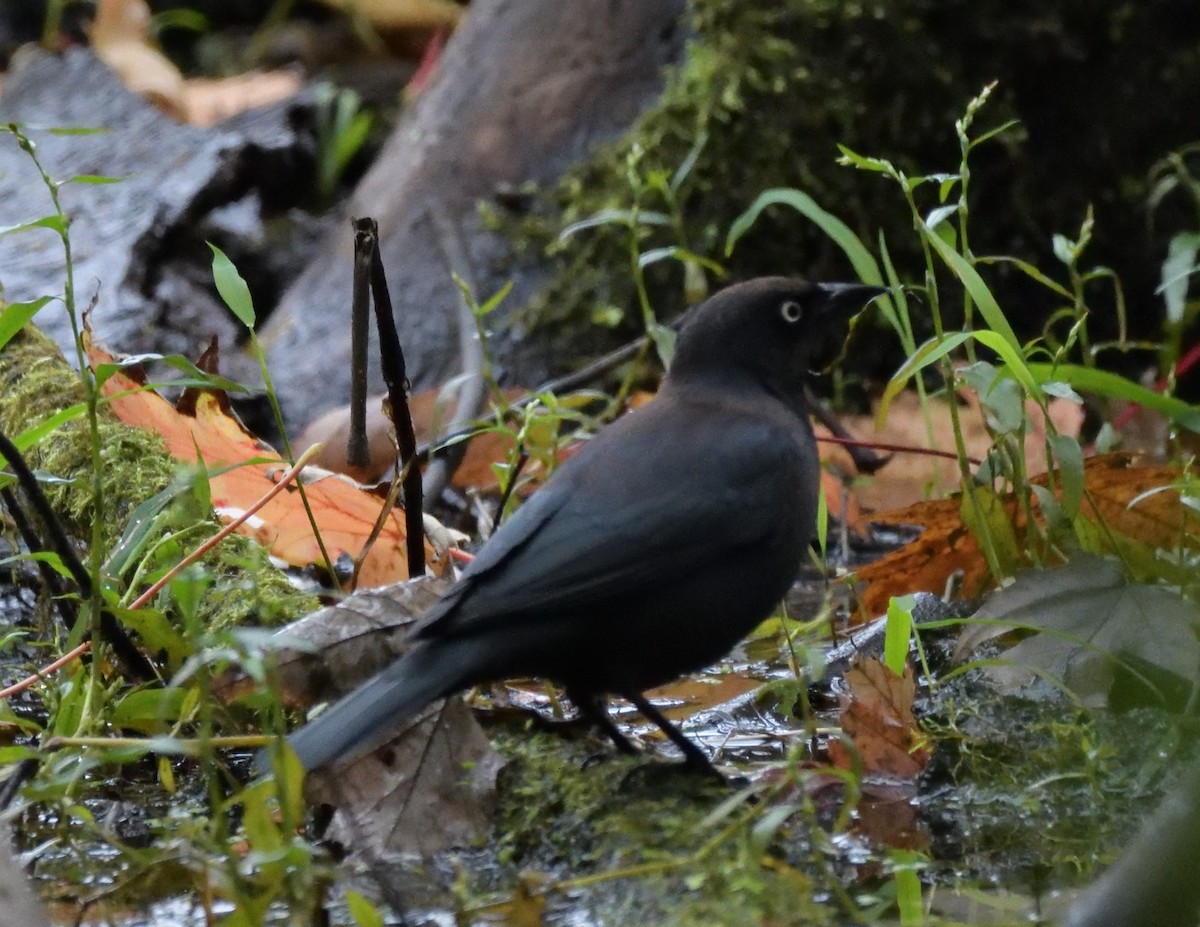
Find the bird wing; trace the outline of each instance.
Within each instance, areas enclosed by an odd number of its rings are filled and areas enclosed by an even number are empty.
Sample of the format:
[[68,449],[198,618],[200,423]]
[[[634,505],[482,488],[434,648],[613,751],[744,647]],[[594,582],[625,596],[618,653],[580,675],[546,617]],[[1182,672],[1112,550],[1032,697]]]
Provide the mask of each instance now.
[[[416,633],[433,636],[481,627],[507,616],[537,616],[611,595],[636,593],[636,587],[686,573],[777,530],[781,501],[804,490],[806,469],[817,464],[803,461],[795,421],[749,416],[740,411],[676,402],[671,409],[654,403],[609,426],[564,465],[486,544],[454,590],[424,618]],[[679,434],[679,416],[688,413],[689,428]]]

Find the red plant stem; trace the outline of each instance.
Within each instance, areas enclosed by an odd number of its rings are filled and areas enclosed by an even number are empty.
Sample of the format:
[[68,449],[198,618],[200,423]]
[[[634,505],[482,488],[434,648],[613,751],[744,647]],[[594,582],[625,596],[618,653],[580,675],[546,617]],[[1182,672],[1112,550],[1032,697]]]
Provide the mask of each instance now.
[[[923,448],[864,440],[846,439],[833,436],[817,435],[817,441],[845,446],[867,447],[872,449],[900,453],[908,453],[957,460],[957,454],[954,452],[928,448]],[[981,461],[974,458],[967,458],[969,463],[975,466],[980,465]]]
[[[1175,365],[1174,375],[1177,379],[1187,373],[1200,359],[1200,341],[1190,348],[1186,354]],[[1128,425],[1141,407],[1137,404],[1131,404],[1120,413],[1113,421],[1113,428],[1118,431]],[[1161,392],[1166,388],[1168,379],[1164,377],[1159,379],[1153,387],[1154,391]]]

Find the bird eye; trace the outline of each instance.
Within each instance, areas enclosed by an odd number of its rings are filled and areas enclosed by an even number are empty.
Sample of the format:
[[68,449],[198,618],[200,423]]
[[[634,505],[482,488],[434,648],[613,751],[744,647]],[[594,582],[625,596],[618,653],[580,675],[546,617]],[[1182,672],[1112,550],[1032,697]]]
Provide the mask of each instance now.
[[781,315],[784,320],[789,323],[797,323],[801,318],[803,313],[802,308],[799,304],[793,301],[786,301],[781,304],[780,309]]

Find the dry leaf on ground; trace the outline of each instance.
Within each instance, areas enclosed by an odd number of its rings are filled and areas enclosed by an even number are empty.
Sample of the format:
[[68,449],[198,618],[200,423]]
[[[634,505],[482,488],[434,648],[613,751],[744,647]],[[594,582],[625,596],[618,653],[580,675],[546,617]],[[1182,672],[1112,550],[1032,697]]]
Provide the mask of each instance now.
[[248,110],[264,107],[287,99],[299,93],[303,85],[303,76],[299,70],[283,69],[270,71],[255,71],[224,78],[187,78],[179,89],[179,105],[181,117],[188,124],[201,127],[210,127]]
[[180,118],[183,112],[182,97],[183,78],[177,68],[160,52],[149,44],[151,12],[144,0],[99,0],[90,35],[92,46],[97,56],[116,72],[131,91],[150,98],[158,107]]
[[[961,593],[969,597],[984,591],[991,578],[979,546],[962,517],[960,497],[922,503],[872,516],[873,523],[921,526],[922,532],[913,541],[858,570],[857,577],[865,586],[859,598],[868,617],[884,613],[891,597],[922,591],[942,594],[951,575],[962,574]],[[1155,549],[1197,545],[1197,517],[1181,504],[1178,491],[1169,488],[1183,477],[1178,469],[1161,465],[1137,467],[1129,454],[1109,454],[1084,461],[1084,492],[1080,512],[1089,520],[1103,527],[1105,537],[1125,536]],[[984,493],[984,502],[992,507],[987,517],[1007,524],[1019,544],[1025,533],[1025,520],[1012,497],[988,500]],[[1030,481],[1038,485],[1048,485],[1046,474]],[[1035,499],[1034,516],[1041,517]]]
[[[925,738],[913,714],[915,683],[911,666],[906,665],[904,675],[898,676],[876,657],[867,657],[849,669],[843,677],[843,689],[839,692],[841,728],[851,739],[861,761],[863,771],[895,778],[910,779],[918,775],[929,761],[930,753],[923,745]],[[828,746],[834,765],[848,770],[856,765],[845,744],[833,739]]]
[[[400,657],[407,647],[408,629],[452,587],[449,579],[424,576],[388,586],[361,590],[335,604],[316,611],[280,629],[274,636],[285,643],[274,654],[281,701],[291,707],[306,707],[350,691]],[[217,694],[226,701],[254,691],[256,684],[243,674],[218,681]]]
[[[391,853],[434,853],[452,846],[472,845],[487,835],[494,807],[496,777],[503,763],[469,710],[457,696],[433,703],[401,725],[387,742],[366,754],[309,775],[306,785],[311,799],[336,806],[339,811],[326,835],[377,860]],[[308,705],[342,696],[394,661],[406,650],[409,628],[451,587],[447,580],[423,577],[384,588],[357,592],[337,604],[319,610],[277,632],[277,638],[288,643],[275,656],[283,700],[292,705]],[[227,699],[252,691],[254,684],[243,678],[220,680],[218,692]]]
[[[221,391],[187,391],[180,401],[182,412],[151,390],[142,388],[146,378],[139,368],[129,367],[107,378],[102,390],[111,401],[112,411],[125,423],[160,434],[171,454],[183,463],[195,464],[198,454],[208,470],[213,508],[222,518],[235,518],[272,488],[286,466],[275,451],[253,438],[229,412],[227,399]],[[361,553],[383,506],[383,500],[334,474],[313,477],[305,473],[303,480],[326,549],[334,562],[343,557],[355,558]],[[293,487],[275,497],[238,530],[267,547],[275,556],[296,567],[323,563],[321,551],[298,492]],[[359,587],[374,587],[408,578],[403,512],[397,508],[389,513],[379,537],[367,553],[359,575]],[[84,333],[91,367],[113,363],[113,357],[91,342],[90,333]],[[427,541],[426,559],[434,573],[446,570],[446,561]],[[215,344],[197,364],[209,373],[216,373]]]
[[305,791],[314,801],[333,805],[339,810],[325,836],[375,859],[388,854],[416,853],[428,856],[448,848],[476,845],[490,834],[496,801],[496,779],[504,763],[460,697],[429,705],[391,741],[364,756],[309,775]]

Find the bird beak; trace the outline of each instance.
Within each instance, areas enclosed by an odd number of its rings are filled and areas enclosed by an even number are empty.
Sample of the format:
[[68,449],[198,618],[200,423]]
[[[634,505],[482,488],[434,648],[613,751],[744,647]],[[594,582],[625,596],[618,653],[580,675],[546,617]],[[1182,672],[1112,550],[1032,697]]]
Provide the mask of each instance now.
[[823,283],[818,286],[826,298],[821,315],[834,320],[845,320],[854,315],[873,299],[888,292],[888,288],[860,283]]
[[890,291],[887,288],[859,283],[823,283],[817,285],[825,299],[817,310],[816,317],[819,321],[818,329],[822,334],[817,343],[810,347],[810,357],[823,367],[822,360],[830,357],[829,366],[836,364],[844,357],[846,348],[846,324],[871,300]]

